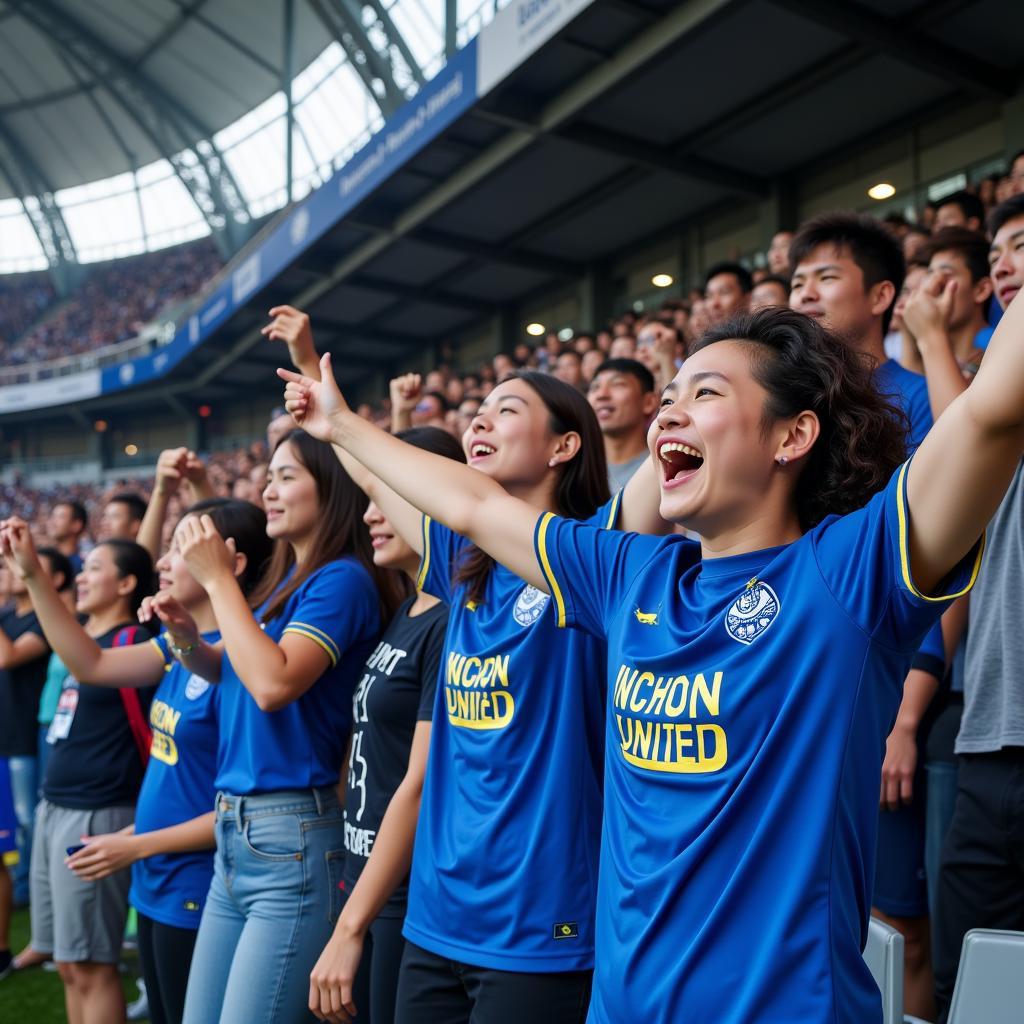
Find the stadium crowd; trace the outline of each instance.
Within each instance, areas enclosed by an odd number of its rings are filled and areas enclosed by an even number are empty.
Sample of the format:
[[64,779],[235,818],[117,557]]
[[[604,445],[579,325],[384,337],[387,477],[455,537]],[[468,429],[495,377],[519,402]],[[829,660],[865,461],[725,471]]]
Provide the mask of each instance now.
[[167,306],[195,296],[222,266],[222,259],[209,238],[92,267],[87,278],[64,302],[58,300],[51,286],[36,274],[26,275],[0,289],[0,357],[6,365],[24,365],[70,355],[78,355],[133,338]]
[[[691,1019],[715,1001],[715,1020],[881,1021],[877,992],[861,958],[867,907],[905,934],[906,1011],[945,1021],[965,931],[978,926],[1024,930],[1024,650],[1019,631],[1024,500],[1024,307],[1011,302],[1024,284],[1024,153],[1006,176],[938,201],[915,223],[834,212],[775,235],[763,270],[727,262],[708,269],[703,288],[651,312],[500,354],[468,374],[447,367],[396,377],[381,404],[349,411],[302,311],[278,306],[265,330],[294,365],[264,440],[205,458],[182,447],[161,453],[152,485],[139,489],[2,490],[0,538],[6,606],[0,621],[0,753],[10,788],[19,864],[0,874],[0,975],[54,959],[74,1024],[125,1019],[117,966],[128,904],[135,905],[150,1020],[194,1023],[248,1021],[582,1021]],[[32,945],[15,957],[3,947],[12,902],[31,900]]]

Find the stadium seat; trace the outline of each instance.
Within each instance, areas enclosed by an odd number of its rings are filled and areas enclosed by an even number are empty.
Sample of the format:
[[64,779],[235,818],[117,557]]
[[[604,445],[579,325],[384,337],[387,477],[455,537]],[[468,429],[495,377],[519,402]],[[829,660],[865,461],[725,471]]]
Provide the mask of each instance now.
[[973,929],[965,935],[951,1006],[948,1024],[1020,1024],[1024,1003],[1024,932],[981,929]]
[[903,1019],[903,979],[904,939],[900,932],[872,916],[869,922],[869,931],[864,958],[882,994],[883,1024],[899,1024]]

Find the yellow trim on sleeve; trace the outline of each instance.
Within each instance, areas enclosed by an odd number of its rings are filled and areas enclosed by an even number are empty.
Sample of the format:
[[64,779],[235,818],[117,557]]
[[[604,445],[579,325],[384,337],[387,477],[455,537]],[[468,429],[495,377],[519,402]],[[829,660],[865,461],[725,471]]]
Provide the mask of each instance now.
[[904,584],[913,595],[923,600],[931,602],[948,602],[967,594],[973,587],[979,573],[986,540],[984,533],[978,544],[971,575],[965,587],[956,593],[934,597],[921,593],[913,581],[910,569],[908,523],[905,507],[905,477],[909,464],[909,460],[901,467],[897,482],[897,493],[896,493],[901,571]]
[[623,490],[620,489],[613,498],[609,511],[609,514],[605,529],[615,529],[619,512]]
[[283,631],[282,636],[289,633],[302,636],[313,641],[327,653],[333,667],[337,665],[340,654],[336,645],[329,637],[313,627],[303,623],[291,622]]
[[151,638],[149,642],[151,643],[158,652],[164,667],[165,673],[169,672],[173,665],[173,660],[168,660],[167,653],[158,641],[157,638]]
[[416,579],[416,588],[422,590],[430,568],[430,517],[425,514],[421,516],[421,524],[423,548],[420,567]]
[[537,547],[542,571],[549,585],[556,604],[557,620],[556,624],[560,628],[564,628],[566,624],[566,618],[564,598],[552,571],[546,547],[546,536],[548,525],[554,517],[554,513],[546,512],[541,519],[537,537]]

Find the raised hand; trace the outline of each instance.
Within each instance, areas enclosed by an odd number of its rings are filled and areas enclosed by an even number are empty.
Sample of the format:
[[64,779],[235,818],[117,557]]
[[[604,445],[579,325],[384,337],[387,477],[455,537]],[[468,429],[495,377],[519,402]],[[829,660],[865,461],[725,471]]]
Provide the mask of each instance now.
[[308,372],[317,363],[318,359],[308,314],[289,305],[280,305],[269,310],[269,315],[273,318],[271,323],[261,329],[261,333],[270,340],[282,341],[286,343],[292,363],[301,370]]
[[335,428],[350,409],[337,385],[332,371],[330,354],[326,353],[320,361],[321,381],[280,368],[276,374],[286,382],[284,395],[285,407],[292,416],[296,424],[312,436],[322,441],[331,442]]
[[910,295],[903,310],[903,322],[918,341],[929,339],[942,335],[949,339],[949,328],[957,286],[956,278],[949,277],[945,279],[939,278],[933,282],[927,282]]
[[167,498],[177,490],[186,473],[186,463],[189,452],[185,447],[163,450],[159,455],[155,473],[155,482],[154,493]]
[[233,538],[223,539],[208,514],[197,517],[193,515],[183,519],[178,528],[178,545],[189,571],[196,581],[206,589],[219,578],[233,578],[236,561],[236,552]]
[[390,380],[389,390],[392,412],[397,413],[410,412],[414,410],[422,394],[422,388],[421,375],[414,373],[407,373]]
[[42,568],[28,524],[20,517],[12,517],[0,522],[0,554],[4,559],[9,570],[25,581],[43,573]]
[[195,500],[200,500],[215,495],[208,477],[206,465],[194,451],[188,450],[185,454],[183,463],[182,472],[192,489]]
[[175,599],[166,591],[161,591],[157,595],[144,598],[138,613],[139,621],[145,623],[156,617],[165,628],[175,646],[185,648],[198,643],[200,636],[198,628],[191,614]]

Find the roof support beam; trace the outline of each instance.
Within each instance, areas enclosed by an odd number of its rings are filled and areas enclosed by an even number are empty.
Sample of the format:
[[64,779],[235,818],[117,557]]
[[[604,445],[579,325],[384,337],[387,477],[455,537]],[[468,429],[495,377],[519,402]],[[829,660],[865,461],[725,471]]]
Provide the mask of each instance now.
[[[774,4],[841,34],[869,48],[875,53],[885,54],[943,81],[951,83],[973,94],[1004,99],[1014,94],[1017,86],[1014,77],[984,62],[935,40],[920,37],[911,30],[911,24],[904,20],[887,20],[839,0],[821,3],[816,0],[771,0]],[[920,12],[924,18],[931,13],[926,6]],[[917,16],[911,16],[911,23],[917,20]]]
[[63,6],[59,7],[51,0],[10,0],[18,12],[40,30],[58,50],[89,73],[97,76],[115,99],[138,124],[170,162],[206,219],[226,256],[237,250],[249,235],[251,218],[246,202],[212,137],[214,131],[194,112],[184,107],[148,76],[123,58],[114,48]]
[[36,234],[48,263],[55,288],[60,296],[68,295],[79,278],[80,272],[76,250],[48,179],[31,155],[2,119],[0,119],[0,170],[9,182]]

